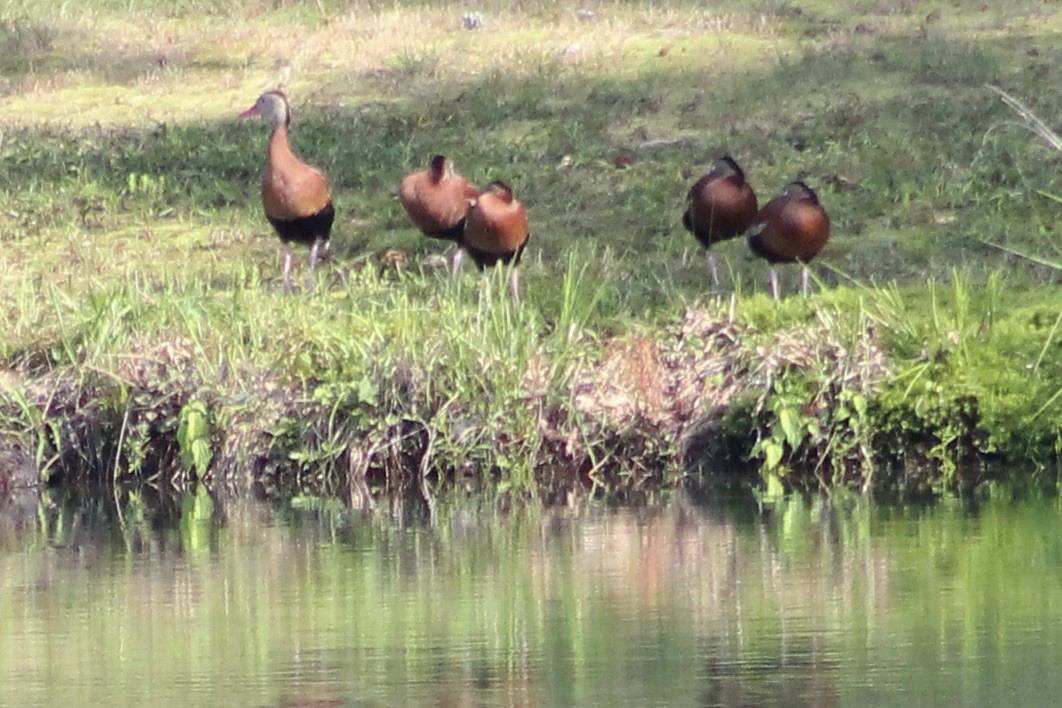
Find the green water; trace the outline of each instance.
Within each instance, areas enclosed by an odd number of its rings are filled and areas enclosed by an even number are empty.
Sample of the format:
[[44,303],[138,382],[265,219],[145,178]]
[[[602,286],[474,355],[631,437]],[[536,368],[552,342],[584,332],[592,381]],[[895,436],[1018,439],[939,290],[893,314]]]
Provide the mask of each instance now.
[[1054,501],[995,502],[975,508],[955,503],[920,509],[879,507],[860,502],[841,510],[820,501],[792,501],[768,507],[698,505],[685,498],[658,509],[499,513],[467,507],[438,508],[433,519],[398,505],[365,514],[304,504],[300,510],[248,500],[222,503],[201,492],[171,499],[109,498],[77,503],[35,498],[0,505],[0,705],[700,706],[1055,705],[1062,692],[1062,505]]

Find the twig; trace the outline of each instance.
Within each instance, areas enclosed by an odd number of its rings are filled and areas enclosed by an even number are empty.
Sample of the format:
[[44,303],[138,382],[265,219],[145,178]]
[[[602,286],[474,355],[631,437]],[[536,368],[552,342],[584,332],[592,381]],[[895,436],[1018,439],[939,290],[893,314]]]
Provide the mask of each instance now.
[[1009,247],[986,240],[980,239],[981,243],[1008,253],[1025,259],[1043,266],[1058,270],[1062,270],[1062,263],[1022,252]]
[[1030,128],[1035,132],[1057,151],[1062,153],[1062,138],[1020,101],[998,87],[989,85],[991,89],[998,93],[1006,104],[1027,122]]

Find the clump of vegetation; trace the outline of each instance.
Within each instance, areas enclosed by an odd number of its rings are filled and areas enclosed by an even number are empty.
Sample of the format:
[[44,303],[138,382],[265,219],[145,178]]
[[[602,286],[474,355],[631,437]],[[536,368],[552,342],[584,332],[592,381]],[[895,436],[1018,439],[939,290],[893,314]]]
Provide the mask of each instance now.
[[[412,489],[427,495],[438,483],[488,484],[557,500],[578,489],[633,494],[685,480],[746,480],[766,488],[961,489],[1018,467],[1036,472],[1057,466],[1062,410],[1057,154],[1034,117],[1058,113],[1062,94],[1038,78],[1060,57],[1040,33],[1062,24],[1058,11],[1032,0],[1002,10],[959,5],[931,20],[932,3],[911,2],[899,13],[866,2],[858,8],[810,1],[799,6],[600,4],[588,16],[575,5],[484,4],[490,32],[462,31],[459,10],[428,4],[273,9],[253,2],[185,3],[159,15],[149,2],[102,6],[85,16],[0,3],[0,42],[31,42],[41,64],[0,66],[7,96],[0,112],[0,448],[29,456],[45,475],[256,481],[275,488],[310,483],[353,490]],[[689,185],[723,152],[737,155],[763,202],[794,177],[814,185],[831,216],[834,234],[815,264],[820,294],[774,302],[761,295],[764,268],[739,240],[718,246],[727,293],[708,293],[703,256],[678,221]],[[499,279],[447,278],[437,268],[439,244],[420,238],[393,197],[398,178],[444,152],[477,184],[504,178],[528,206],[533,235],[524,263],[525,303],[514,306]],[[256,179],[264,159],[262,127],[237,124],[235,115],[265,83],[285,88],[293,99],[295,148],[331,177],[336,199],[335,255],[314,293],[279,293],[276,241],[259,213]],[[33,41],[32,29],[48,13],[50,29],[78,43]],[[1014,112],[986,82],[1001,87],[1026,113]]]
[[[1043,468],[1057,449],[1062,422],[1057,405],[1062,367],[1043,347],[1058,351],[1057,322],[1046,305],[1018,308],[997,286],[974,292],[959,276],[947,297],[931,287],[929,307],[897,290],[839,289],[810,300],[796,297],[778,304],[761,295],[730,305],[706,303],[651,326],[607,332],[605,289],[573,255],[559,293],[538,292],[520,307],[505,295],[502,271],[478,287],[441,277],[381,277],[372,267],[319,295],[287,296],[248,281],[217,299],[209,282],[192,291],[135,289],[89,300],[107,306],[87,311],[80,301],[50,317],[70,324],[46,350],[20,350],[18,379],[5,389],[4,427],[55,474],[136,475],[174,480],[256,481],[278,490],[306,484],[428,493],[426,484],[485,483],[557,500],[579,489],[634,495],[672,485],[689,476],[713,483],[739,481],[794,487],[908,488],[920,492],[961,487],[995,476],[983,465],[969,477],[969,461]],[[408,292],[426,282],[437,289],[429,300]],[[236,333],[204,325],[243,322]]]

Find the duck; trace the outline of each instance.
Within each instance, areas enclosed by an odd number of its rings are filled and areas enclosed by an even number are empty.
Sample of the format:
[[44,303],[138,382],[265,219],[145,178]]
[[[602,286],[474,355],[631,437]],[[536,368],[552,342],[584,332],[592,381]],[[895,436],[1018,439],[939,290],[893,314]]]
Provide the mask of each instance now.
[[468,199],[469,209],[465,221],[461,244],[480,271],[500,263],[513,266],[509,282],[515,300],[519,302],[519,280],[516,268],[531,236],[525,207],[514,195],[512,188],[505,181],[495,180],[485,187],[478,197]]
[[285,291],[291,291],[292,254],[290,246],[293,242],[310,247],[308,288],[313,288],[313,279],[319,258],[328,251],[330,235],[335,216],[335,211],[328,182],[321,172],[303,161],[293,152],[289,139],[291,112],[287,97],[282,91],[274,90],[261,94],[253,106],[240,114],[240,119],[257,115],[272,123],[272,131],[268,140],[266,167],[261,190],[262,201],[266,217],[281,240],[283,251],[283,278]]
[[715,162],[711,170],[697,181],[689,191],[686,209],[682,216],[682,223],[686,230],[691,232],[704,248],[713,285],[718,289],[719,283],[717,263],[711,248],[713,244],[740,236],[750,227],[757,213],[757,199],[754,191],[746,180],[743,170],[731,156],[726,155]]
[[809,281],[807,265],[822,249],[830,236],[830,220],[815,191],[802,181],[788,183],[781,193],[765,205],[757,214],[750,229],[748,243],[753,253],[770,263],[770,280],[772,293],[775,299],[779,299],[779,285],[775,265],[779,263],[801,263],[801,291],[806,296],[809,290]]
[[415,226],[428,237],[454,241],[458,246],[451,269],[456,274],[460,266],[462,251],[460,247],[466,219],[471,203],[480,196],[480,191],[456,171],[451,160],[442,155],[436,154],[430,159],[428,169],[407,175],[400,181],[398,191],[400,201]]

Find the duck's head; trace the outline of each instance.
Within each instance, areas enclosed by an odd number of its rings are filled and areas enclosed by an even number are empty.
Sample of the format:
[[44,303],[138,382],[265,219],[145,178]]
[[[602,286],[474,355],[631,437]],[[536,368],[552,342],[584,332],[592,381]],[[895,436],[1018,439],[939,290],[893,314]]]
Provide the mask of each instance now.
[[490,193],[495,195],[506,203],[512,203],[514,198],[512,188],[505,182],[500,180],[496,180],[487,185],[483,192],[485,194]]
[[793,201],[808,201],[818,205],[819,201],[816,192],[802,181],[795,181],[788,184],[782,192],[782,196]]
[[449,159],[442,155],[437,154],[432,157],[430,163],[430,170],[432,178],[437,182],[449,177],[453,174],[453,164]]
[[726,155],[715,162],[713,166],[712,173],[720,177],[731,178],[740,185],[745,183],[745,176],[742,169],[730,155]]
[[275,126],[282,125],[286,127],[290,125],[290,108],[285,94],[279,90],[262,93],[253,106],[240,114],[241,119],[255,115],[260,115]]

